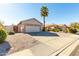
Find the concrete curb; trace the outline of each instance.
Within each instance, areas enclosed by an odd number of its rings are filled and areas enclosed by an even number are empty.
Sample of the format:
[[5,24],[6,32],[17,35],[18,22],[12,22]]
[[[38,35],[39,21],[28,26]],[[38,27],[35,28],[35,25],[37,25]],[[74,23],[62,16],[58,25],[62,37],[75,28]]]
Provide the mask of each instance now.
[[67,48],[71,45],[79,39],[75,40],[72,40],[74,41],[70,42],[65,46],[51,54],[50,56],[59,56],[60,52],[61,53]]
[[77,40],[77,41],[66,49],[61,53],[57,56],[64,56],[62,55],[67,56],[74,56],[76,52],[79,47],[78,48],[79,44],[79,40]]

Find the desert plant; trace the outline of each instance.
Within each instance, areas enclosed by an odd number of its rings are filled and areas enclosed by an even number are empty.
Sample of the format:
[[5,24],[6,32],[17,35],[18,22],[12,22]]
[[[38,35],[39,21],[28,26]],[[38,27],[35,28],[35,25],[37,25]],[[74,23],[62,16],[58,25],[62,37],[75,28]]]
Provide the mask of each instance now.
[[70,28],[70,33],[76,33],[78,31],[74,28]]
[[7,34],[12,35],[16,34],[14,33],[16,32],[10,32]]
[[71,28],[76,29],[79,33],[79,23],[75,22],[73,23],[71,23],[70,26]]
[[48,28],[45,28],[46,33],[48,30],[49,32]]
[[55,28],[51,30],[54,32],[59,32],[61,30],[59,28]]
[[70,32],[70,29],[69,28],[65,28],[64,30],[63,28],[63,32],[68,33]]
[[7,32],[3,29],[0,29],[0,43],[3,43],[7,36]]

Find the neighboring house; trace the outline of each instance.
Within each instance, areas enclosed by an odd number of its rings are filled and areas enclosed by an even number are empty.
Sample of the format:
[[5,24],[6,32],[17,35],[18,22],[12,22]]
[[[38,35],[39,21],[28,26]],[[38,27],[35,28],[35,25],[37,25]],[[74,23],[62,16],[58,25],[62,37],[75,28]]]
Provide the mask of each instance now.
[[48,24],[50,25],[46,25],[45,29],[46,28],[49,30],[51,30],[55,28],[61,28],[59,29],[63,30],[68,27],[67,25],[63,24]]
[[60,27],[63,31],[66,27],[67,28],[69,27],[65,24],[59,24],[59,29]]
[[7,25],[9,26],[5,26],[5,28],[7,31],[8,32],[14,32],[13,27],[13,25]]
[[18,28],[18,32],[38,32],[42,31],[42,23],[37,20],[38,19],[32,18],[30,19],[24,20],[20,22],[17,26]]
[[56,24],[48,24],[44,27],[47,28],[49,30],[51,30],[55,28],[58,28],[58,25]]

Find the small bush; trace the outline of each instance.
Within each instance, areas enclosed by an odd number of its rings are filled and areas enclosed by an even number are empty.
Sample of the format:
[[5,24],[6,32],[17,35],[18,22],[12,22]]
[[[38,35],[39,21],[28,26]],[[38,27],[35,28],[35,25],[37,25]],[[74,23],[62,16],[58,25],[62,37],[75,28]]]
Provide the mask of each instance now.
[[70,32],[69,28],[65,28],[63,31],[63,32],[68,33]]
[[46,32],[50,31],[49,28],[45,28],[44,30],[44,28],[41,30]]
[[72,28],[70,28],[70,33],[77,33],[77,30]]
[[79,23],[78,22],[74,22],[70,24],[70,27],[75,29],[72,30],[76,29],[79,33]]
[[7,32],[3,29],[0,29],[0,43],[3,43],[7,36]]
[[43,27],[42,31],[45,31],[45,28]]
[[59,28],[55,28],[51,30],[54,32],[59,32],[61,30]]
[[63,31],[63,32],[68,33],[76,33],[78,31],[76,29],[69,27],[71,28],[65,28]]
[[48,28],[45,28],[46,33],[48,30],[49,32]]
[[14,33],[16,32],[10,32],[7,34],[12,35],[16,34]]

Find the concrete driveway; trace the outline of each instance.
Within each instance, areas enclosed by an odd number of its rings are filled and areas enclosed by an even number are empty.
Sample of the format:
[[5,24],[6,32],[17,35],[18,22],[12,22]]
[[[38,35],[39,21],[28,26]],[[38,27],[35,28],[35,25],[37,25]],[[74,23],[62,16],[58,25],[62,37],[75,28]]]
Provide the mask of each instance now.
[[56,33],[52,32],[53,33],[49,32],[29,32],[31,33],[27,33],[33,36],[60,36]]
[[[45,44],[46,44],[51,47],[55,50],[60,49],[62,47],[63,47],[69,43],[76,40],[77,38],[78,40],[78,36],[74,34],[66,33],[52,33],[52,35],[50,36],[32,36],[32,37],[41,42]],[[48,33],[45,33],[45,35],[48,35]],[[39,33],[38,32],[38,34],[39,34]],[[42,34],[42,33],[41,32],[41,34]],[[55,35],[54,36],[54,34],[55,34]]]
[[[33,36],[31,37],[38,41],[38,44],[34,45],[36,46],[31,47],[28,49],[26,49],[22,51],[15,53],[11,55],[12,57],[12,55],[15,56],[17,55],[18,57],[18,55],[23,56],[21,55],[25,56],[23,55],[28,56],[26,55],[38,56],[46,56],[51,55],[65,47],[67,45],[71,43],[72,42],[76,41],[78,38],[78,36],[73,34],[67,33],[56,33],[45,32],[41,32],[37,33],[28,33]],[[55,33],[55,36],[52,35],[54,35]],[[50,33],[51,35],[49,35]]]
[[[40,42],[40,43],[34,46],[29,49],[30,53],[29,54],[37,56],[40,56],[51,55],[57,51],[61,49],[65,46],[74,41],[78,39],[78,36],[74,35],[75,34],[65,33],[57,33],[43,32],[39,32],[37,33],[28,33],[33,36],[32,37],[36,39],[36,40]],[[27,54],[26,52],[25,54]],[[27,50],[26,49],[26,51],[27,51]]]

